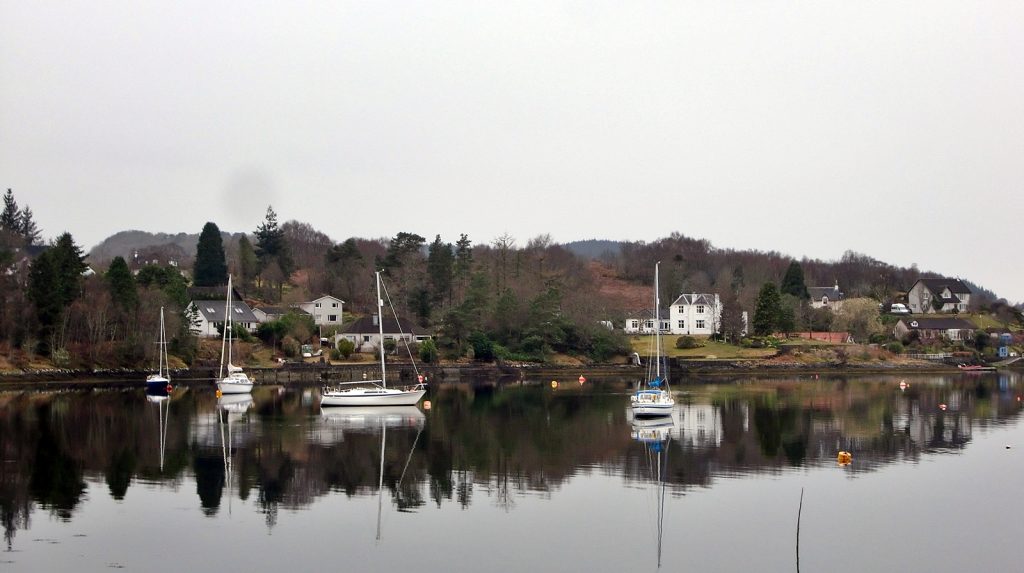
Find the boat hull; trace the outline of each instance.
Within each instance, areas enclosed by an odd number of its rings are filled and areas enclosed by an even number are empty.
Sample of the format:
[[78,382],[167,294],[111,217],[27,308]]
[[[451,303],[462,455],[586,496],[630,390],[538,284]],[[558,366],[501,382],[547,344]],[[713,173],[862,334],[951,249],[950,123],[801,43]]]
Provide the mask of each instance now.
[[415,406],[426,393],[426,389],[410,390],[374,389],[370,390],[358,389],[340,391],[329,391],[324,393],[321,398],[321,407],[379,406]]
[[671,416],[675,402],[670,403],[658,404],[642,404],[634,403],[631,405],[633,416],[637,418],[645,418],[664,417]]
[[252,382],[221,381],[216,385],[222,394],[244,394],[251,393],[253,386]]
[[150,393],[167,393],[170,382],[167,378],[159,376],[153,376],[146,379],[146,390]]

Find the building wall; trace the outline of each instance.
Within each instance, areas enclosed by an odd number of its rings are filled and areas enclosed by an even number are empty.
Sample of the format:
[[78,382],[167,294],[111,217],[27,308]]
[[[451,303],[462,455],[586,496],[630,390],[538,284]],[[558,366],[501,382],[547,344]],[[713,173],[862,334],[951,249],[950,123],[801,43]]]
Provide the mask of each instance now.
[[669,310],[670,314],[669,321],[671,334],[685,335],[696,335],[709,336],[718,332],[721,320],[721,305],[718,295],[714,294],[714,304],[700,304],[696,305],[690,304],[673,304]]
[[342,319],[343,303],[339,300],[329,297],[320,297],[322,298],[309,302],[299,304],[301,309],[309,313],[313,317],[315,325],[326,326],[336,326],[342,324]]

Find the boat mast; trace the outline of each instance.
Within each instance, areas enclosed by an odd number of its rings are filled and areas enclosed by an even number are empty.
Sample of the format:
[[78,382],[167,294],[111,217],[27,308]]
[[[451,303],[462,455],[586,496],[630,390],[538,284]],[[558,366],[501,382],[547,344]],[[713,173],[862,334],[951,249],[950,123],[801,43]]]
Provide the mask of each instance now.
[[375,271],[378,305],[379,344],[381,367],[381,382],[383,387],[386,388],[385,355],[383,332],[383,301],[381,297],[380,282],[380,271]]
[[[159,353],[158,362],[158,375],[162,376],[166,375],[164,371],[166,347],[164,317],[164,307],[160,307],[160,333],[158,355]],[[169,368],[167,374],[169,375]]]
[[378,506],[377,523],[376,540],[379,541],[381,537],[381,519],[382,505],[383,483],[384,459],[386,432],[386,428],[383,417],[381,419],[381,450],[378,493]]
[[660,324],[660,307],[659,284],[659,271],[660,261],[656,263],[655,272],[654,285],[655,325],[656,365],[656,379],[660,381],[661,375],[661,361]]
[[230,354],[231,350],[228,340],[231,322],[230,308],[231,304],[231,276],[229,275],[228,280],[227,293],[225,307],[225,314],[223,330],[221,360],[218,378],[224,378],[224,368],[225,356],[226,354],[229,365],[231,360]]

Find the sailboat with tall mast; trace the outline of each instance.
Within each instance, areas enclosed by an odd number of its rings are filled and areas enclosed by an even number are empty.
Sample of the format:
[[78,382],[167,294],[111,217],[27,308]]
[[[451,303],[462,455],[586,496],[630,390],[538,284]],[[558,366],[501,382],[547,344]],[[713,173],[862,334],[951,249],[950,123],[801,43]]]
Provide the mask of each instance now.
[[675,403],[668,385],[667,366],[663,372],[661,340],[660,300],[659,289],[659,262],[655,265],[654,288],[654,352],[649,369],[647,382],[642,386],[638,382],[637,389],[631,397],[631,408],[634,418],[671,416]]
[[[233,330],[232,316],[233,312],[232,299],[232,280],[229,274],[228,280],[225,310],[224,330],[223,334],[221,359],[217,385],[219,391],[223,394],[238,394],[251,393],[254,383],[246,374],[241,367],[235,366],[232,362]],[[227,373],[225,377],[225,368]]]
[[158,369],[157,373],[148,375],[146,381],[146,388],[147,392],[152,394],[169,393],[172,389],[170,378],[167,350],[167,345],[164,316],[164,308],[160,307],[160,332],[158,342]]
[[383,330],[383,309],[384,303],[381,294],[381,282],[380,271],[375,272],[376,280],[379,335],[379,345],[381,380],[357,381],[348,384],[358,384],[362,387],[342,388],[326,388],[322,389],[321,402],[321,407],[344,406],[411,406],[416,405],[426,392],[426,386],[421,377],[417,377],[419,381],[416,385],[406,388],[387,387],[386,364],[383,343],[384,339]]

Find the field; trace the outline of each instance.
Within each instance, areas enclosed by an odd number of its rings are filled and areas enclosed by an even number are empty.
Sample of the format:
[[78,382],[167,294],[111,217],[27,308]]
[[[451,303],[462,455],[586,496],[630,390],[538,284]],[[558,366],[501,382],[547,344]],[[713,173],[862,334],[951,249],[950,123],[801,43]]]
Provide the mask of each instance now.
[[[724,359],[728,360],[737,359],[765,358],[775,355],[777,351],[771,348],[756,349],[752,348],[746,348],[709,340],[703,341],[705,346],[694,349],[678,349],[674,347],[676,336],[662,336],[663,353],[669,357],[673,357],[697,359]],[[642,356],[650,356],[653,352],[653,336],[631,336],[630,340],[633,350]]]

